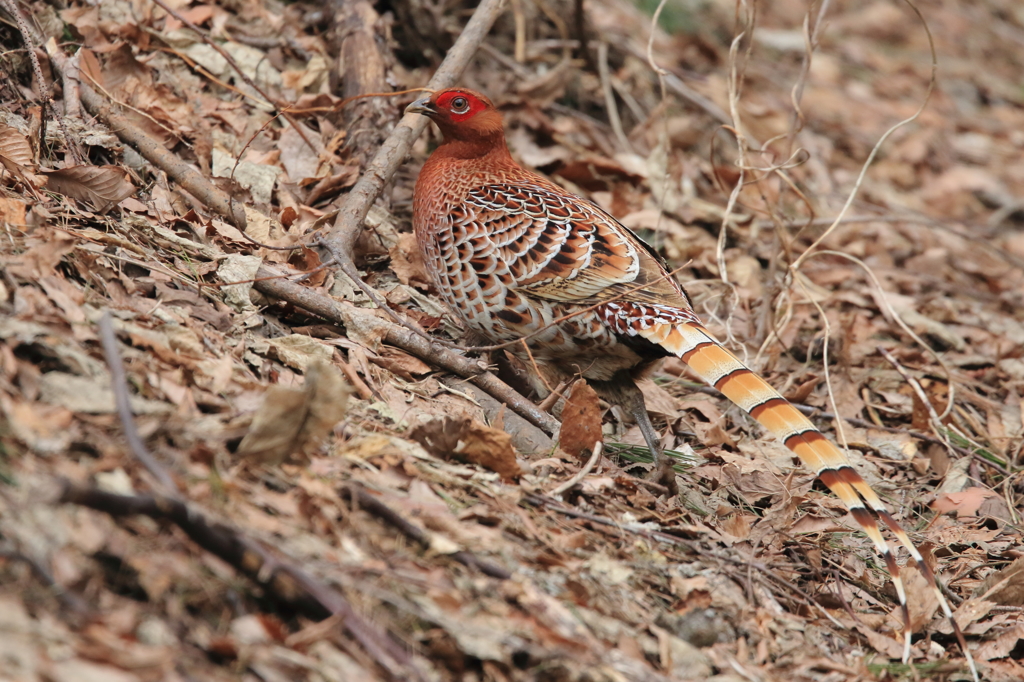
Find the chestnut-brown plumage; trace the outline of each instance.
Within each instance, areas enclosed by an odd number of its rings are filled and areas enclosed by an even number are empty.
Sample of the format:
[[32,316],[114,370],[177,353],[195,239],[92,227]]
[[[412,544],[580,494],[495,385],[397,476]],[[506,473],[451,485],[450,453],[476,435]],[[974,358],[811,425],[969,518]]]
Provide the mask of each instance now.
[[[414,192],[414,230],[428,269],[447,305],[473,331],[497,344],[528,336],[529,357],[519,344],[510,348],[553,378],[583,376],[605,397],[631,411],[654,455],[660,479],[674,487],[674,476],[635,381],[663,357],[675,355],[784,442],[844,503],[885,560],[904,612],[905,657],[909,654],[910,634],[906,596],[896,558],[879,530],[879,519],[909,552],[931,586],[948,619],[952,613],[923,557],[869,485],[852,467],[847,457],[766,382],[743,365],[702,326],[687,297],[653,249],[601,208],[514,162],[505,143],[501,115],[484,95],[464,88],[450,88],[414,102],[406,111],[421,113],[435,122],[445,139],[423,166]],[[974,664],[957,627],[956,633],[976,679]]]

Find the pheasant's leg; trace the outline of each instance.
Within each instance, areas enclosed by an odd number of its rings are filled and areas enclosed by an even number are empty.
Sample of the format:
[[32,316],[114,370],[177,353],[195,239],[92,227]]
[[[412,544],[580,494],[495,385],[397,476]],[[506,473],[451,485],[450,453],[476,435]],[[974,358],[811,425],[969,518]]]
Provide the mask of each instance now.
[[673,467],[672,459],[664,454],[658,434],[653,425],[646,407],[643,394],[635,382],[630,379],[628,384],[624,382],[620,388],[623,399],[622,406],[630,412],[641,431],[654,459],[654,468],[651,473],[651,479],[666,486],[673,495],[678,493],[678,486],[676,482],[676,473]]

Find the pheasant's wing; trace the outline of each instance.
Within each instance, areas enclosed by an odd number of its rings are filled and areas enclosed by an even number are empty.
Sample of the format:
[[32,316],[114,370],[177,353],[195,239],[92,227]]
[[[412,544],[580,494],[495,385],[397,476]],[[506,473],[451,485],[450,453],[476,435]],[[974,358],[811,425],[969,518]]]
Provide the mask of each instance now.
[[597,206],[545,183],[516,182],[487,184],[470,190],[463,205],[467,212],[463,219],[474,221],[493,244],[512,276],[519,291],[530,296],[556,301],[589,304],[610,300],[628,292],[631,301],[672,306],[689,309],[690,305],[682,289],[672,278],[656,253],[627,228]]

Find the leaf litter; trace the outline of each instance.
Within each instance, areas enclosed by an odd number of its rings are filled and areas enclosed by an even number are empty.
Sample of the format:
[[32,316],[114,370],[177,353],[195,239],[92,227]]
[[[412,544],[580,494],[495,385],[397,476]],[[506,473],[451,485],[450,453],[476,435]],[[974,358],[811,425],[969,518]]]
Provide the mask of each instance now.
[[[371,155],[369,128],[343,110],[333,74],[354,79],[322,7],[300,3],[172,3],[238,66],[154,3],[20,3],[41,38],[75,42],[80,75],[136,125],[247,207],[244,234],[117,139],[99,120],[76,113],[76,87],[45,62],[42,75],[64,123],[40,105],[40,86],[17,30],[5,23],[0,125],[0,377],[0,654],[12,679],[396,679],[396,674],[338,625],[281,607],[267,592],[163,522],[55,503],[60,478],[126,493],[151,491],[154,483],[126,446],[94,323],[112,309],[139,432],[190,503],[301,565],[389,633],[433,679],[863,679],[867,677],[958,679],[953,638],[922,586],[908,578],[915,627],[914,672],[899,665],[899,616],[882,567],[833,499],[736,409],[715,395],[700,395],[682,367],[669,361],[643,389],[667,450],[695,453],[681,503],[660,498],[625,471],[639,432],[577,385],[552,408],[567,423],[559,451],[474,387],[387,343],[387,322],[313,246]],[[830,414],[832,393],[858,467],[886,497],[949,589],[986,680],[1018,680],[1022,645],[1019,469],[1024,417],[1024,165],[1024,103],[1019,84],[1024,16],[1011,1],[923,6],[939,57],[939,85],[920,118],[891,135],[826,247],[858,258],[881,284],[878,290],[860,266],[832,254],[806,260],[790,286],[786,269],[839,212],[870,149],[890,125],[914,112],[928,87],[928,40],[907,9],[886,3],[828,8],[795,117],[790,95],[805,57],[802,17],[814,9],[792,0],[760,7],[756,27],[740,26],[731,4],[667,5],[651,46],[669,96],[646,57],[651,16],[625,0],[584,3],[582,28],[565,23],[573,3],[517,2],[495,27],[461,82],[484,90],[503,106],[513,153],[622,218],[667,257],[710,327],[795,401]],[[458,325],[445,315],[409,232],[414,175],[436,138],[424,134],[373,212],[357,247],[364,276],[402,315],[443,338],[460,339]],[[393,88],[423,86],[475,2],[440,9],[410,0],[365,8]],[[290,303],[267,299],[252,284],[263,263],[275,263],[341,302],[344,326],[329,324]],[[731,214],[725,210],[737,172],[734,142],[718,126],[730,108],[729,69],[745,74],[737,102],[746,136],[766,143]],[[428,536],[420,547],[341,488],[356,483]],[[607,443],[603,465],[558,501],[540,494],[577,472],[597,439]],[[892,310],[944,359],[948,372],[895,322]],[[888,350],[921,385],[925,401],[879,353]],[[464,562],[467,553],[513,574],[502,580]],[[828,382],[822,368],[825,322],[831,330]],[[731,37],[747,28],[744,50],[730,57]],[[85,603],[89,618],[62,606],[69,597]],[[801,163],[768,173],[799,148]],[[293,105],[293,118],[270,120],[283,103]],[[346,398],[352,371],[365,389]]]

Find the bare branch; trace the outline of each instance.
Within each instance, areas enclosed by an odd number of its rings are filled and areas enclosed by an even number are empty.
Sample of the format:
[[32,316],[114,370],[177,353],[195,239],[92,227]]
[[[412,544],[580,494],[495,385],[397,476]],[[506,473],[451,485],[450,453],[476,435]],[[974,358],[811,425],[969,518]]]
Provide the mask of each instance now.
[[111,376],[111,383],[120,420],[130,449],[135,457],[156,479],[165,492],[176,498],[180,495],[180,491],[173,479],[149,451],[138,432],[130,403],[125,368],[117,347],[117,341],[110,311],[106,310],[101,318],[99,324],[100,338]]
[[343,595],[315,578],[297,566],[280,558],[244,535],[241,531],[222,523],[211,521],[180,500],[159,496],[123,496],[66,482],[58,501],[87,507],[118,517],[141,515],[175,524],[199,546],[230,564],[239,572],[258,584],[277,599],[311,618],[321,620],[339,614],[347,631],[395,680],[424,679],[408,652],[386,634],[356,613]]

